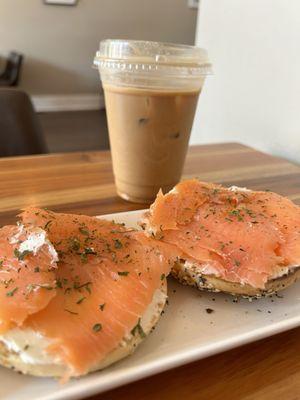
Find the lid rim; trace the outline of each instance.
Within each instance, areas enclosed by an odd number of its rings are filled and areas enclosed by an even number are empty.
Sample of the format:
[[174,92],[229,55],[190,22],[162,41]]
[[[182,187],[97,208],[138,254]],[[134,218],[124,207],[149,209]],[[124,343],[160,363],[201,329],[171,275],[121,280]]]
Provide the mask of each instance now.
[[117,63],[129,65],[131,64],[138,65],[142,65],[144,64],[156,66],[162,66],[189,68],[211,68],[212,64],[208,62],[198,62],[198,63],[194,61],[192,62],[172,62],[174,63],[168,62],[155,62],[152,60],[148,61],[144,59],[139,61],[140,60],[134,59],[118,59],[114,58],[114,59],[110,58],[110,59],[103,57],[95,57],[94,61],[94,65],[99,66],[99,64],[106,63]]
[[157,42],[137,40],[111,39],[106,39],[102,41],[101,40],[99,49],[96,53],[94,60],[94,64],[102,62],[117,62],[127,64],[145,64],[177,66],[188,66],[200,67],[204,65],[211,65],[208,58],[207,52],[205,49],[195,46],[163,42]]
[[206,49],[197,46],[185,44],[176,43],[172,42],[164,42],[152,41],[128,39],[105,39],[101,41],[100,40],[100,44],[115,42],[116,43],[135,43],[144,44],[148,43],[154,45],[154,44],[166,46],[176,47],[184,49],[188,49],[192,50],[195,49],[199,49],[204,51],[207,52]]

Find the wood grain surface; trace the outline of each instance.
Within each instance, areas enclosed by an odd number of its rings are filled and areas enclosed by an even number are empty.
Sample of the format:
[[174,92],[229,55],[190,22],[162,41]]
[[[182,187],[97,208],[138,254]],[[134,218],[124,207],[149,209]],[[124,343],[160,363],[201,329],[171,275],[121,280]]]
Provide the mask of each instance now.
[[[198,399],[215,400],[300,400],[300,328],[255,343],[151,377],[94,397],[93,400],[142,399],[174,400],[179,399],[194,400]],[[56,211],[82,213],[94,215],[145,208],[145,205],[129,203],[117,197],[113,181],[110,152],[85,152],[0,159],[0,225],[15,222],[15,216],[22,207],[31,204],[48,207]],[[194,146],[189,149],[183,178],[197,177],[204,180],[249,187],[255,189],[270,189],[288,197],[300,205],[300,167],[279,158],[272,157],[236,143]]]

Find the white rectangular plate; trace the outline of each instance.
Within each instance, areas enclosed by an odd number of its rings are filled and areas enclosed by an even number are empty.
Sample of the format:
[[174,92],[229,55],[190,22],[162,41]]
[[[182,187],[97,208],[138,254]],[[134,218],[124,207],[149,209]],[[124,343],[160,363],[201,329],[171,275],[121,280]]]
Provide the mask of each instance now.
[[[233,297],[221,294],[213,294],[202,292],[190,287],[185,287],[169,278],[169,303],[155,330],[141,345],[132,356],[102,371],[96,372],[80,379],[71,381],[63,386],[53,379],[36,378],[19,375],[12,371],[0,367],[0,400],[57,400],[80,399],[139,379],[202,358],[296,327],[300,324],[300,281],[283,292],[281,297],[275,297],[251,301],[243,299],[233,303]],[[135,226],[142,212],[141,210],[104,216],[119,222],[124,222],[129,226]],[[209,314],[205,311],[209,307],[215,311]]]

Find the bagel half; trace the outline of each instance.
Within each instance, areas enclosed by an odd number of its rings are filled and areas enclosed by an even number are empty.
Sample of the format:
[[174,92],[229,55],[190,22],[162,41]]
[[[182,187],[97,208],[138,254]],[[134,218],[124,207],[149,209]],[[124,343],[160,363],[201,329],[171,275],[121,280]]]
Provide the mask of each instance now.
[[[51,342],[35,332],[19,328],[13,330],[9,331],[4,335],[0,336],[0,365],[20,372],[26,374],[43,377],[51,377],[62,378],[66,376],[76,376],[68,365],[62,363],[62,361],[46,354],[45,349]],[[143,315],[140,320],[139,326],[136,326],[126,338],[125,336],[119,346],[115,349],[103,359],[96,363],[88,372],[100,370],[126,357],[134,352],[137,347],[149,334],[153,330],[159,319],[166,303],[167,295],[167,283],[165,278],[160,288],[155,291],[152,301]]]
[[230,293],[235,296],[254,297],[263,297],[284,289],[294,283],[300,275],[300,207],[288,199],[273,192],[254,191],[234,186],[227,188],[214,184],[191,179],[180,183],[167,193],[159,192],[155,201],[141,219],[140,224],[147,235],[174,246],[174,253],[178,256],[170,273],[183,284],[194,286],[201,290]]

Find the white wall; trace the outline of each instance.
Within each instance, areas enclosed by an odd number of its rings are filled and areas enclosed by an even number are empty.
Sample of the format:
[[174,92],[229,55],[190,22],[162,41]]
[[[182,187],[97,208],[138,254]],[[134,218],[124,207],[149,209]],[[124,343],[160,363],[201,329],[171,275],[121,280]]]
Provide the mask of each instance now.
[[252,146],[267,152],[282,156],[300,163],[300,0],[201,0],[200,17],[198,21],[196,43],[200,46],[207,48],[214,67],[214,75],[207,78],[204,90],[201,96],[191,139],[191,143],[200,143],[238,141]]
[[110,37],[170,41],[193,44],[194,40],[197,14],[197,10],[188,8],[186,0],[79,0],[76,7],[45,5],[42,0],[0,0],[0,55],[4,56],[11,50],[16,50],[25,54],[25,59],[23,73],[21,79],[21,86],[30,93],[36,95],[98,93],[100,88],[100,83],[97,71],[92,69],[92,61],[100,40]]

